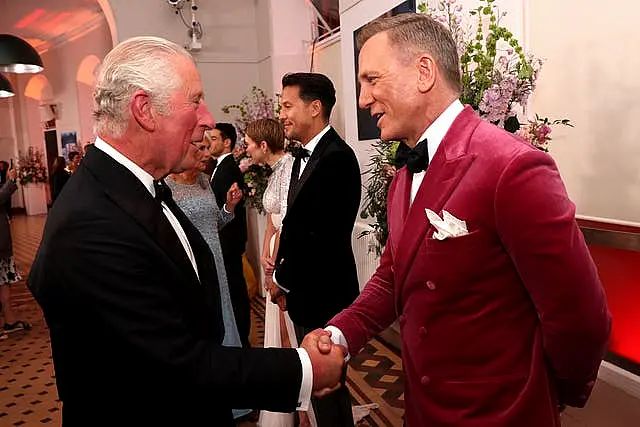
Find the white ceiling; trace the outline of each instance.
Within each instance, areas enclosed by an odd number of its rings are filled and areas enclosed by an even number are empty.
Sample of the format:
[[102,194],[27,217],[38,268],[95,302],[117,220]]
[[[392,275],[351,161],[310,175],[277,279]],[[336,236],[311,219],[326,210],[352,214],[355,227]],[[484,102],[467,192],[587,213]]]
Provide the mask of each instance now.
[[0,33],[6,33],[15,35],[24,39],[41,53],[58,44],[77,38],[104,22],[104,16],[97,0],[0,0]]

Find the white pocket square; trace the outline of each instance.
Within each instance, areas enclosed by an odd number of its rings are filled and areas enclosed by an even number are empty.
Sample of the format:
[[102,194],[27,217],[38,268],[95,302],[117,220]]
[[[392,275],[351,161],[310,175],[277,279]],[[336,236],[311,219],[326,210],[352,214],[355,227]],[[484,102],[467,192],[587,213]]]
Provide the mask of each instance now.
[[466,222],[457,218],[448,212],[444,210],[442,212],[443,217],[441,218],[434,212],[429,209],[425,209],[427,217],[431,224],[436,230],[432,237],[439,240],[443,240],[450,237],[456,237],[468,234],[468,230],[466,224]]

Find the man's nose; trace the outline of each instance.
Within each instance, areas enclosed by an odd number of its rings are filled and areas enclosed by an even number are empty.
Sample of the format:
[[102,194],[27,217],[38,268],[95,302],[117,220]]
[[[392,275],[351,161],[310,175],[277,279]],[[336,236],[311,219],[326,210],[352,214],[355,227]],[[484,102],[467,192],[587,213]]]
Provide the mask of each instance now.
[[359,107],[362,109],[366,109],[370,108],[370,107],[373,102],[373,98],[370,93],[369,89],[364,85],[361,87],[359,99]]
[[214,128],[216,123],[214,118],[213,116],[206,105],[204,101],[200,103],[200,109],[199,107],[201,118],[200,116],[200,121],[204,127],[205,126],[208,129],[212,129]]

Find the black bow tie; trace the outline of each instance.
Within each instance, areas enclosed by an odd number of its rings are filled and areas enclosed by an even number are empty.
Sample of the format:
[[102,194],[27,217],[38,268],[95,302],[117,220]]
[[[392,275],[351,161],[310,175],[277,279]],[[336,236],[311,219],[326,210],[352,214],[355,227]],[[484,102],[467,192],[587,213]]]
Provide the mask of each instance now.
[[160,202],[164,202],[168,205],[173,202],[172,193],[171,189],[168,187],[164,181],[160,180],[161,181],[154,181],[153,183],[156,194],[155,199]]
[[211,166],[212,170],[216,168],[218,164],[218,159],[211,159]]
[[427,140],[425,139],[417,144],[413,149],[408,152],[406,161],[407,169],[412,173],[418,173],[426,170],[429,163],[428,148]]
[[301,146],[297,146],[292,149],[292,154],[294,158],[299,159],[304,159],[309,158],[311,154],[310,151]]

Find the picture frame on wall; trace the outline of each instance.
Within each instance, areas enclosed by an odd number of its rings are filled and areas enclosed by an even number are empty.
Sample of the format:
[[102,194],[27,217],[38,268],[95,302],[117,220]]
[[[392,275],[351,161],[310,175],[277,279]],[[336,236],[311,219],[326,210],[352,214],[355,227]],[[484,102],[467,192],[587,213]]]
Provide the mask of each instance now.
[[77,133],[74,131],[70,131],[66,132],[61,132],[61,139],[62,155],[68,163],[69,160],[69,153],[73,151],[81,152],[81,150],[77,140]]
[[[358,104],[361,89],[358,77],[359,72],[358,61],[359,50],[357,44],[357,38],[364,25],[353,31],[354,49],[355,77],[356,89],[356,104],[357,118],[358,140],[375,140],[380,138],[380,131],[376,124],[376,120],[370,114],[369,110],[360,108]],[[387,16],[394,16],[403,13],[409,13],[416,12],[416,0],[406,0],[402,3],[376,18],[377,19]]]

